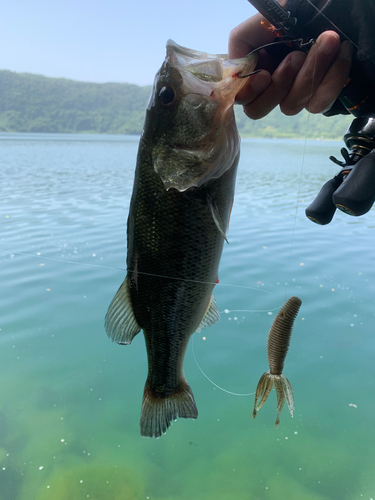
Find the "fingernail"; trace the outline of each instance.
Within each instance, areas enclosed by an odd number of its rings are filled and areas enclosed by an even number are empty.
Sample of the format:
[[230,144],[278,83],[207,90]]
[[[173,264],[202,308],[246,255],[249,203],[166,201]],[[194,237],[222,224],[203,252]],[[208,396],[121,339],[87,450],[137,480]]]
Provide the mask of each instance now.
[[271,77],[268,72],[261,71],[263,72],[258,73],[251,78],[250,84],[253,90],[258,93],[262,92],[269,85],[271,81]]
[[327,36],[321,43],[320,48],[326,55],[330,55],[335,52],[336,52],[338,48],[339,40],[335,37]]

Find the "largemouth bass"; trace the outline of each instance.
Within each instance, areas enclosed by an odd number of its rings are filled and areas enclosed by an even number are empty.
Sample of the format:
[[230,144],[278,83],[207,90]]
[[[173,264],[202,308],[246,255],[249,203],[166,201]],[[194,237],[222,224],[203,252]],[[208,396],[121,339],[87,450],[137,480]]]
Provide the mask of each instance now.
[[168,40],[166,58],[156,77],[147,110],[143,133],[140,141],[127,230],[127,276],[111,303],[106,316],[105,326],[108,336],[118,344],[129,344],[141,328],[144,333],[148,359],[148,375],[145,386],[141,411],[140,428],[141,436],[160,437],[177,417],[197,418],[198,413],[192,391],[183,374],[183,360],[190,336],[196,331],[219,321],[219,313],[212,295],[213,288],[218,279],[218,270],[233,200],[236,174],[239,157],[239,138],[234,116],[233,105],[236,94],[246,82],[245,76],[252,72],[258,57],[253,55],[237,60],[228,60],[226,56],[208,54],[187,49]]

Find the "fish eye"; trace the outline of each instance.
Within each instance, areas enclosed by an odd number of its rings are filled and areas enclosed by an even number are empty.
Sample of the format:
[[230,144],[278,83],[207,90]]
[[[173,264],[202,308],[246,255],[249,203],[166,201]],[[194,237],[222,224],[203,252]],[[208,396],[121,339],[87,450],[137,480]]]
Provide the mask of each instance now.
[[159,101],[160,101],[162,105],[168,106],[172,104],[174,102],[176,95],[175,90],[174,92],[173,88],[167,86],[163,86],[159,91],[158,95]]

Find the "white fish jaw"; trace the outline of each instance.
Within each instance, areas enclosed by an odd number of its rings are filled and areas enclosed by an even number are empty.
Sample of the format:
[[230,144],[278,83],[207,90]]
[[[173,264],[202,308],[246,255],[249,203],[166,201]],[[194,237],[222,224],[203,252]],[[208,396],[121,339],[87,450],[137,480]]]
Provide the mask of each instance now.
[[[246,83],[247,79],[240,76],[253,72],[257,62],[257,54],[252,54],[244,58],[231,60],[224,55],[213,55],[184,48],[169,40],[167,44],[167,54],[163,65],[155,80],[153,93],[149,105],[149,110],[157,106],[157,95],[160,85],[169,85],[167,75],[173,71],[178,74],[178,108],[169,131],[158,142],[153,152],[154,168],[162,180],[166,190],[173,188],[182,192],[193,187],[200,187],[208,181],[221,177],[232,165],[238,155],[240,141],[234,117],[233,106],[236,95]],[[189,130],[186,134],[182,131],[184,124],[191,123],[194,119],[194,130]],[[164,112],[160,108],[159,115]],[[181,127],[177,126],[180,121]]]

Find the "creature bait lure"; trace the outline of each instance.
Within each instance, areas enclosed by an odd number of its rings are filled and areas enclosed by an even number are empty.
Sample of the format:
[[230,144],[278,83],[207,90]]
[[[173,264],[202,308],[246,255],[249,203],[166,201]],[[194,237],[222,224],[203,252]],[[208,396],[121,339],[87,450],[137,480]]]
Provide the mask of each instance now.
[[280,421],[280,415],[286,399],[291,415],[293,418],[294,404],[294,400],[292,387],[289,381],[282,373],[287,353],[289,348],[293,325],[301,305],[302,301],[297,296],[292,296],[282,307],[274,320],[268,335],[267,346],[267,353],[270,371],[263,374],[260,379],[256,390],[253,414],[253,418],[257,417],[257,413],[266,401],[274,385],[275,386],[277,397],[277,418],[275,424],[277,428]]

